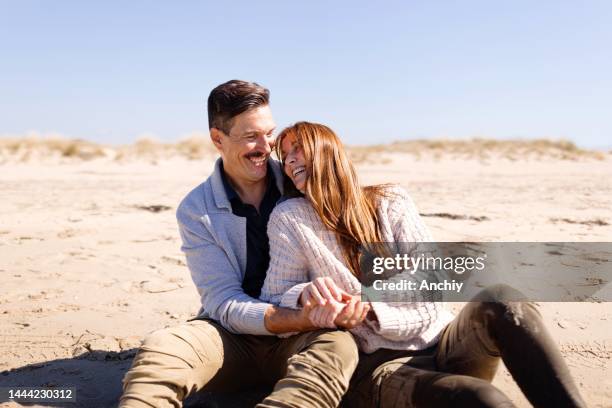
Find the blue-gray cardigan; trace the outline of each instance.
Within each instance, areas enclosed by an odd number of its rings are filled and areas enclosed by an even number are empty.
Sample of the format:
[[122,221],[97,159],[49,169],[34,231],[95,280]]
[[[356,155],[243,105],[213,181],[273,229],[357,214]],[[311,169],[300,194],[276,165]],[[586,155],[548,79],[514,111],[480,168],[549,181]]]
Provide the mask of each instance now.
[[[181,202],[176,214],[182,241],[181,249],[185,253],[188,267],[201,299],[201,308],[197,317],[214,319],[231,332],[244,334],[273,335],[264,326],[264,312],[270,305],[244,293],[242,286],[247,260],[246,229],[246,218],[234,215],[225,191],[220,172],[221,159],[217,159],[214,170],[208,179],[191,191]],[[282,194],[282,169],[277,161],[270,159],[272,174],[279,189]]]

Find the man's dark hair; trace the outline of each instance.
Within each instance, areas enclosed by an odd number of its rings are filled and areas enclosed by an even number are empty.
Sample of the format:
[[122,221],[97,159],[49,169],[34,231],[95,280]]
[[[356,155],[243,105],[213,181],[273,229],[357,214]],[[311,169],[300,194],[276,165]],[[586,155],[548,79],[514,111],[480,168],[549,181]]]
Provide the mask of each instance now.
[[214,128],[220,129],[228,135],[232,125],[231,120],[236,116],[246,111],[261,106],[269,105],[269,90],[254,82],[250,82],[239,80],[231,80],[218,86],[212,90],[208,98],[208,113],[209,129]]

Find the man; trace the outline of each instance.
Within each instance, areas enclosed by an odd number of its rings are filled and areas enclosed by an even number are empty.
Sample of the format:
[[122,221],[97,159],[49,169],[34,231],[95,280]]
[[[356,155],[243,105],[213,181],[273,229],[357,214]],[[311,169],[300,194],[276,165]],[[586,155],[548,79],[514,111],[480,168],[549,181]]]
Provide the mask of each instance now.
[[[351,335],[344,331],[317,330],[308,317],[315,307],[308,304],[300,310],[284,309],[258,300],[269,261],[266,225],[271,212],[282,192],[282,173],[278,163],[269,159],[273,146],[275,125],[269,105],[269,91],[255,83],[233,80],[217,86],[208,97],[208,116],[211,139],[221,156],[217,161],[212,175],[187,195],[177,210],[177,218],[189,269],[200,294],[202,307],[197,319],[174,327],[157,331],[147,337],[124,379],[124,391],[120,403],[120,407],[149,407],[180,406],[185,397],[199,391],[228,391],[265,386],[274,387],[270,395],[260,403],[258,407],[336,407],[346,391],[358,358],[357,348]],[[276,333],[300,333],[287,338],[278,338]]]

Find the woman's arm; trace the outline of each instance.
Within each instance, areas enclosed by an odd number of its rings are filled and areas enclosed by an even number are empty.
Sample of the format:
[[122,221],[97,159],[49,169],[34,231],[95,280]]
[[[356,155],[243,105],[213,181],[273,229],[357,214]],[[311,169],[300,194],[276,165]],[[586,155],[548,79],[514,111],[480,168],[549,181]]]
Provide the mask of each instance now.
[[[394,340],[404,340],[418,335],[428,329],[438,318],[444,307],[443,303],[428,301],[416,291],[405,291],[398,293],[383,292],[377,293],[371,304],[376,319],[368,318],[367,322],[379,335]],[[402,250],[416,249],[418,242],[432,242],[433,239],[428,229],[421,218],[415,205],[406,191],[400,187],[395,187],[389,191],[389,196],[386,200],[385,214],[388,220],[394,240]],[[420,270],[415,273],[405,271],[385,280],[389,282],[406,280],[418,283],[425,278],[424,274],[433,272]]]
[[433,238],[428,228],[423,221],[415,204],[406,190],[402,187],[396,186],[390,190],[390,195],[388,202],[387,213],[395,242],[401,243],[414,242],[433,242]]
[[304,286],[309,282],[308,267],[306,259],[295,234],[296,224],[289,219],[288,214],[278,206],[271,214],[268,224],[268,234],[270,245],[270,260],[264,283],[261,291],[260,300],[284,307],[297,308],[297,300]]

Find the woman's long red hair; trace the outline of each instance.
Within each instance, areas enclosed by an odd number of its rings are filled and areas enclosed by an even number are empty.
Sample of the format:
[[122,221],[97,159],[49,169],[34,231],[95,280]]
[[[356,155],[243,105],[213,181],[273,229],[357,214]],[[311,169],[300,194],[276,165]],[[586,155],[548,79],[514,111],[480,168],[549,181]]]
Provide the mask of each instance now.
[[[281,148],[283,139],[289,135],[294,135],[298,144],[302,147],[308,175],[304,192],[325,226],[336,234],[347,264],[355,276],[360,276],[359,257],[364,245],[381,242],[377,204],[379,196],[384,194],[385,186],[370,186],[361,188],[354,168],[338,136],[328,126],[306,122],[299,122],[282,130],[277,139],[276,148],[278,156],[284,164]],[[290,180],[285,174],[285,194],[292,196],[301,195]]]

